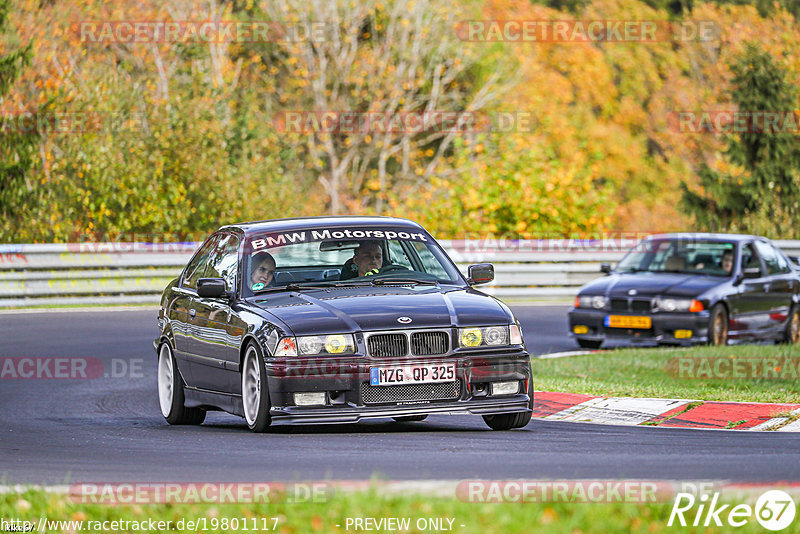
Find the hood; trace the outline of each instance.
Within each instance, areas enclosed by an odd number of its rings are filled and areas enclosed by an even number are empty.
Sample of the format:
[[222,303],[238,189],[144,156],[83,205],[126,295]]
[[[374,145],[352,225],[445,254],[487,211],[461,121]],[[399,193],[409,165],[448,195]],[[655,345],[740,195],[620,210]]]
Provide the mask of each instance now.
[[[509,324],[511,317],[504,306],[492,297],[471,289],[446,289],[429,286],[409,287],[352,287],[279,293],[251,298],[250,302],[281,320],[297,335],[318,334],[343,332],[463,326],[476,326],[496,324]],[[407,325],[398,322],[398,317],[407,317],[412,320]]]
[[604,295],[610,297],[629,297],[629,290],[636,290],[637,296],[652,297],[657,296],[696,297],[708,290],[726,282],[728,278],[674,273],[656,273],[640,272],[614,274],[592,281],[581,289],[580,294]]

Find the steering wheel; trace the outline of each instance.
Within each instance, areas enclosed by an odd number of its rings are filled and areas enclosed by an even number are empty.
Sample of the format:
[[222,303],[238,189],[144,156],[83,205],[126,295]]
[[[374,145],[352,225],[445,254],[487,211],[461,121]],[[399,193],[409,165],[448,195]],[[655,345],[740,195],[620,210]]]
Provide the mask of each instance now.
[[400,271],[408,271],[409,269],[403,265],[395,264],[389,264],[384,266],[379,270],[380,274],[395,272]]

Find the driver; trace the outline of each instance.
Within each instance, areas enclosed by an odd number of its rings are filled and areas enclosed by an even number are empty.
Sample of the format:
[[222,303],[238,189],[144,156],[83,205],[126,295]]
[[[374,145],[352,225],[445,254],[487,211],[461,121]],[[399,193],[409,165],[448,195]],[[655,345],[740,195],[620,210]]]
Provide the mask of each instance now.
[[253,255],[251,259],[251,274],[250,281],[251,289],[255,291],[268,286],[274,281],[274,272],[276,268],[276,263],[272,255],[264,251],[260,251]]
[[721,258],[721,268],[728,274],[732,274],[733,264],[733,250],[726,250],[723,254]]
[[356,250],[353,259],[353,263],[357,268],[359,277],[377,274],[383,264],[382,249],[379,241],[363,241]]

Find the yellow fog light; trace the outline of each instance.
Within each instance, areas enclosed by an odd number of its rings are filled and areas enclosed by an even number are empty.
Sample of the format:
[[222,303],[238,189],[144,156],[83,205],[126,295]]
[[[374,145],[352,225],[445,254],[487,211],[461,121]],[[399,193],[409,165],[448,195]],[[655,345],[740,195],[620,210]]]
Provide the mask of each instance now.
[[461,345],[467,347],[473,347],[480,346],[483,339],[483,336],[481,330],[477,328],[470,329],[466,329],[462,330],[460,338]]
[[340,335],[331,335],[326,337],[325,348],[328,353],[335,354],[343,353],[348,348],[348,344],[344,336]]
[[588,327],[584,325],[575,325],[573,328],[573,333],[578,334],[587,334],[588,332]]
[[686,339],[691,337],[692,336],[692,332],[691,330],[679,329],[680,330],[675,330],[674,335],[675,339]]

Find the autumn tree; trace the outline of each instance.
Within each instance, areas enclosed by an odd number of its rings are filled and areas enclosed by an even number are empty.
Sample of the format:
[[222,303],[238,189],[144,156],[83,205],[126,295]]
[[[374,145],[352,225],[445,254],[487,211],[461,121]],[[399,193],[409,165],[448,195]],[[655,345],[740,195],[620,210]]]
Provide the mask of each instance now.
[[734,72],[732,98],[740,113],[752,113],[757,117],[761,114],[771,112],[782,118],[774,127],[767,127],[766,123],[755,118],[748,123],[745,130],[728,136],[725,157],[731,163],[732,172],[720,172],[705,164],[699,169],[700,189],[691,191],[684,182],[683,206],[685,210],[694,216],[699,226],[711,230],[736,230],[784,237],[797,236],[800,231],[798,220],[800,213],[800,150],[798,146],[797,128],[786,128],[787,124],[797,124],[794,114],[798,93],[790,76],[769,53],[761,51],[758,45],[750,44],[732,67]]

